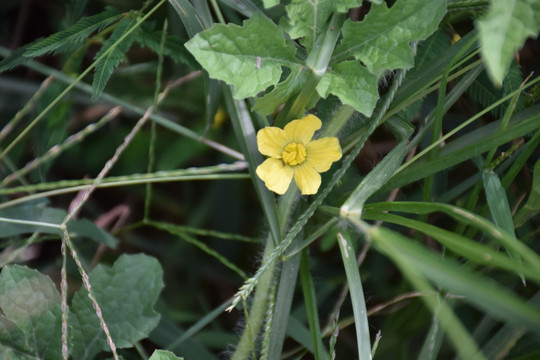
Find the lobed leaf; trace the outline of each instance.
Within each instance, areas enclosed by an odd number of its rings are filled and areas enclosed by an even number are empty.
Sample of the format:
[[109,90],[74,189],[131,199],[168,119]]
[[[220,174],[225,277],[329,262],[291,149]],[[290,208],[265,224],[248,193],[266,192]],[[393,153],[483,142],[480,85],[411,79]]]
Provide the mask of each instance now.
[[360,63],[356,61],[344,61],[334,66],[326,72],[317,86],[317,91],[321,97],[325,98],[330,94],[337,96],[343,104],[352,106],[356,110],[368,117],[371,116],[379,97],[377,82],[377,76],[370,72]]
[[334,63],[353,57],[365,64],[370,71],[378,75],[387,69],[410,68],[414,62],[414,55],[409,43],[413,41],[425,39],[437,29],[440,22],[446,11],[446,0],[425,1],[417,0],[399,0],[389,9],[384,2],[379,5],[372,5],[371,10],[361,22],[346,21],[342,29],[343,37],[334,54],[333,59]]
[[218,24],[209,29],[199,33],[185,45],[203,67],[207,70],[211,77],[225,82],[234,87],[234,97],[238,99],[254,96],[259,92],[278,82],[282,72],[282,66],[298,69],[301,65],[300,61],[295,58],[296,49],[292,42],[285,40],[281,31],[274,23],[260,14],[257,14],[250,19],[244,22],[243,26]]
[[315,44],[314,43],[321,33],[325,30],[325,26],[331,15],[334,9],[334,0],[318,0],[314,1],[294,0],[285,7],[288,15],[290,28],[288,32],[292,39],[303,38],[302,43],[309,52]]
[[[98,265],[90,274],[89,279],[96,299],[101,308],[103,317],[109,329],[112,338],[118,348],[131,347],[135,342],[147,337],[150,332],[158,323],[160,316],[154,311],[153,307],[163,286],[161,266],[157,260],[143,254],[129,255],[124,254],[118,258],[112,267]],[[81,288],[73,297],[69,322],[71,329],[71,353],[73,358],[82,360],[91,359],[99,352],[109,350],[106,339],[91,301],[85,288]]]

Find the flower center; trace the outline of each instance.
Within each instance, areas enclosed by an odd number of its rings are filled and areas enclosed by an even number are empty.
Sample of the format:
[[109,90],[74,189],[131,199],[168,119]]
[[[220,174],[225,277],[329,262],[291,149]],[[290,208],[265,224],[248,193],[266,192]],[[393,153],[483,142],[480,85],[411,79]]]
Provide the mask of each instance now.
[[282,158],[283,162],[287,165],[294,166],[298,165],[304,162],[306,157],[306,150],[304,145],[292,142],[287,145],[284,149],[282,153]]

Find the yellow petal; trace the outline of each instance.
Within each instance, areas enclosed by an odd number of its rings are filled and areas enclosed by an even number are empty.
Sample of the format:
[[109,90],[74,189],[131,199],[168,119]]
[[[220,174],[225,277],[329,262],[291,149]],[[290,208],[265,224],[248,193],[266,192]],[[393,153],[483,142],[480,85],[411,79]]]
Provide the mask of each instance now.
[[301,191],[303,195],[308,195],[315,194],[320,186],[321,182],[321,177],[317,171],[312,167],[308,165],[302,165],[294,167],[294,178],[296,183],[298,187]]
[[257,142],[259,151],[264,155],[269,156],[275,158],[280,158],[284,147],[290,142],[285,131],[277,127],[266,127],[258,131],[257,136]]
[[282,161],[277,159],[269,158],[256,168],[256,172],[259,177],[265,184],[267,188],[281,195],[285,193],[287,190],[293,177],[293,171],[292,167],[284,165]]
[[290,142],[294,142],[299,143],[305,145],[311,140],[316,130],[320,129],[322,125],[321,120],[314,115],[310,114],[301,119],[292,121],[287,124],[284,129]]
[[325,172],[330,168],[332,163],[338,160],[342,157],[342,154],[338,139],[335,137],[326,137],[309,142],[306,147],[307,152],[306,159],[307,157],[306,164],[313,168],[319,172]]

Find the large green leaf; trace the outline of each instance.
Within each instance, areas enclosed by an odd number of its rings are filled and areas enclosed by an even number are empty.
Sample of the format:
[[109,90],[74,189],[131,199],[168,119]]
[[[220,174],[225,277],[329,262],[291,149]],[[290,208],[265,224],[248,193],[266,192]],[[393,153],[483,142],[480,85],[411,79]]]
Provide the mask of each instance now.
[[295,47],[292,42],[285,40],[281,31],[272,21],[257,13],[254,17],[244,22],[243,26],[218,24],[198,34],[184,45],[208,72],[212,78],[224,81],[234,87],[234,97],[238,99],[254,96],[259,92],[279,82],[283,65],[297,70],[301,64],[299,60],[295,58]]
[[327,71],[317,86],[317,90],[320,96],[325,98],[330,94],[337,95],[343,104],[352,106],[356,110],[369,117],[371,115],[379,97],[377,82],[377,76],[370,72],[361,64],[355,61],[344,61],[332,67],[332,70]]
[[[28,354],[28,358],[38,360],[55,360],[61,358],[61,300],[55,286],[50,278],[36,271],[23,266],[15,265],[5,266],[0,275],[0,307],[2,314],[0,318],[0,343],[13,350]],[[14,357],[14,359],[26,357]]]
[[496,84],[501,85],[515,53],[523,44],[528,37],[536,37],[540,28],[540,2],[537,0],[491,0],[492,5],[486,16],[478,22],[478,26],[482,45],[481,52],[489,73],[492,79]]
[[[113,340],[118,348],[130,347],[136,342],[146,337],[159,321],[159,315],[154,311],[153,307],[163,286],[161,266],[157,260],[142,254],[136,255],[121,255],[111,268],[101,265],[95,268],[90,275],[89,279],[96,299],[101,308],[103,318],[107,325]],[[91,359],[99,352],[109,350],[105,335],[101,327],[96,312],[85,288],[81,288],[73,297],[69,322],[71,329],[71,353],[74,359]]]
[[414,62],[414,57],[409,42],[425,39],[437,29],[440,22],[446,11],[446,0],[438,0],[425,1],[419,0],[399,0],[389,9],[385,3],[378,5],[373,4],[370,11],[361,22],[354,22],[350,19],[346,21],[342,31],[343,39],[337,48],[333,58],[334,63],[347,58],[353,57],[366,65],[369,70],[377,74],[387,69],[410,68]]

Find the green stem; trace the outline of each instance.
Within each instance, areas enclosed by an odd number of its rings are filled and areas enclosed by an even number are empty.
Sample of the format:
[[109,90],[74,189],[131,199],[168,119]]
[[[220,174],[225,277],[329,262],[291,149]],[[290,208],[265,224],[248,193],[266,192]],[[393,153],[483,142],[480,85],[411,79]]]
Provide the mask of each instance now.
[[317,41],[307,58],[306,63],[311,70],[310,76],[288,111],[282,111],[276,120],[276,126],[282,127],[291,120],[301,118],[306,108],[312,97],[317,95],[316,90],[317,85],[326,72],[330,59],[338,39],[345,17],[343,14],[338,14],[334,13],[331,19],[324,37]]
[[[258,332],[263,323],[270,292],[272,288],[272,282],[274,275],[275,264],[273,262],[268,271],[260,277],[254,297],[253,301],[253,305],[249,314],[249,322],[244,330],[240,340],[234,353],[230,360],[244,360],[249,358],[253,348],[252,339]],[[274,249],[274,242],[271,236],[268,236],[264,253],[263,264],[273,251]]]
[[210,0],[212,7],[220,23],[224,24],[226,23],[222,13],[216,0]]

